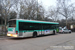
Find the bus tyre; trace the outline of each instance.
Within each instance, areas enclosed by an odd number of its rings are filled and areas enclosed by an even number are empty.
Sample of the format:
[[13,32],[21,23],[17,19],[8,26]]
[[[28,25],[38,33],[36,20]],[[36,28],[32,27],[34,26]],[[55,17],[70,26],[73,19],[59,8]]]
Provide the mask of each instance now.
[[56,34],[54,29],[53,34],[54,36]]
[[33,35],[34,38],[38,37],[37,36],[37,32],[34,32]]
[[71,33],[70,31],[69,33]]

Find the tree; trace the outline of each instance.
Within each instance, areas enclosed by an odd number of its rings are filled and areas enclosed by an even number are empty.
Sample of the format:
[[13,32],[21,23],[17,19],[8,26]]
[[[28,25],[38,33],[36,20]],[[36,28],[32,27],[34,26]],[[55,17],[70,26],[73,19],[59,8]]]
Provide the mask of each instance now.
[[52,6],[50,6],[49,9],[47,16],[49,18],[51,18],[54,22],[57,21],[59,16],[58,17],[58,12],[57,8],[56,8]]
[[3,24],[3,18],[2,15],[3,17],[2,10],[2,6],[0,2],[0,22],[1,20],[0,24],[4,25]]
[[17,8],[15,8],[18,13],[16,13],[20,16],[18,18],[27,19],[31,20],[29,19],[36,20],[43,20],[44,16],[44,11],[45,11],[42,5],[38,4],[37,6],[37,0],[33,1],[35,0],[19,0],[19,3],[15,5]]
[[16,19],[17,13],[15,11],[11,11],[10,14],[10,19]]
[[6,33],[6,29],[7,21],[9,18],[10,9],[14,4],[10,1],[12,0],[0,0],[1,5],[2,7],[2,11],[1,12],[3,16],[2,17],[4,18],[5,24],[5,35]]
[[70,3],[70,0],[57,0],[57,6],[58,4],[57,8],[58,6],[58,13],[62,15],[62,16],[66,18],[66,27],[67,25],[67,20],[69,17],[73,17],[71,16],[73,12],[73,4],[75,3]]

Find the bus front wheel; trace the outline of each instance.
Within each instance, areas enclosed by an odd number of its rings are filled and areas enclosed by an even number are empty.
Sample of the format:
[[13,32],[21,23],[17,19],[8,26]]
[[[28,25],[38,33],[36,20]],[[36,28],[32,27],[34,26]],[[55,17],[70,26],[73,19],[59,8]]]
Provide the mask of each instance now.
[[37,36],[37,32],[34,32],[33,35],[34,38],[38,37]]

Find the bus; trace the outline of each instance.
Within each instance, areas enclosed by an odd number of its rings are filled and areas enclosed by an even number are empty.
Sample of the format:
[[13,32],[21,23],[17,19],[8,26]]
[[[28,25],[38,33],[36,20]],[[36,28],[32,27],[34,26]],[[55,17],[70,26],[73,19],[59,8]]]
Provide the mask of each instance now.
[[56,34],[56,32],[58,29],[59,23],[55,22],[51,22],[43,21],[29,20],[21,19],[12,19],[8,21],[8,27],[7,31],[8,29],[7,36],[14,37],[28,37],[33,36],[31,37],[36,37],[40,35],[54,34]]

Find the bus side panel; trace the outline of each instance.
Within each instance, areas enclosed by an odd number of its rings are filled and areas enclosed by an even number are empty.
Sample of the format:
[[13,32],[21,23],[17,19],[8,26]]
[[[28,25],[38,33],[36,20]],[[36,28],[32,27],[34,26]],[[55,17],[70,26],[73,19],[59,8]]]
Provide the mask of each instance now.
[[33,32],[35,31],[19,31],[18,36],[21,37],[28,37],[33,36]]
[[41,30],[43,31],[38,31],[38,34],[36,35],[42,35],[53,34],[53,30]]
[[19,22],[20,21],[16,20],[16,25],[15,32],[17,32],[17,34],[18,32],[17,37],[19,37]]
[[15,32],[18,31],[19,31],[19,22],[20,21],[16,20],[16,27]]
[[28,37],[33,36],[33,32],[24,32],[23,35],[23,37]]
[[43,31],[44,35],[50,34],[53,34],[53,30],[45,30]]

